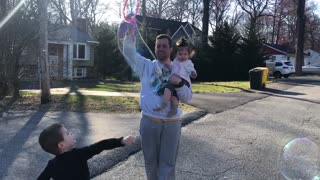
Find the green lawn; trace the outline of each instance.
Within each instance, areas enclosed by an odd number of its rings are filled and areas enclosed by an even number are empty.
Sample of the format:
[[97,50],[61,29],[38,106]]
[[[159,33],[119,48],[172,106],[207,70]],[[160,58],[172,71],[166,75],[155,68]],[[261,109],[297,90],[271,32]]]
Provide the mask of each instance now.
[[211,93],[215,92],[217,93],[232,92],[236,92],[248,89],[250,88],[250,84],[249,81],[232,81],[228,82],[196,82],[192,84],[192,88],[194,93]]
[[[75,87],[81,90],[89,90],[100,91],[119,92],[139,92],[140,90],[140,83],[136,82],[137,83],[131,82],[117,83],[103,82],[99,82],[101,83],[91,84],[84,84],[76,85]],[[69,87],[70,89],[70,86]]]
[[[49,105],[39,106],[40,102],[39,94],[31,92],[21,92],[22,97],[15,102],[11,102],[9,97],[0,101],[0,109],[7,106],[6,104],[11,103],[10,109],[17,110],[37,110],[41,107],[45,107],[51,111],[67,111],[90,112],[120,113],[136,113],[140,112],[139,102],[139,98],[133,97],[109,97],[93,96],[71,95],[52,95],[52,101]],[[140,92],[140,83],[124,82],[103,82],[81,83],[73,82],[72,86],[67,84],[60,87],[66,87],[84,90],[108,91],[131,92]],[[230,82],[194,82],[192,86],[194,93],[210,93],[214,92],[218,93],[244,91],[249,89],[250,85],[249,81],[232,81]],[[180,105],[185,113],[196,110],[194,107],[181,103]]]
[[[39,110],[44,108],[48,111],[62,111],[85,112],[89,112],[112,113],[140,113],[139,98],[137,97],[109,97],[93,96],[71,95],[52,95],[52,100],[49,104],[40,106],[40,97],[38,93],[21,92],[21,98],[14,101],[12,101],[11,97],[6,97],[0,101],[0,111],[7,109],[23,111],[26,110]],[[180,103],[180,106],[185,114],[195,110],[195,108],[186,104]]]
[[[250,86],[249,81],[233,81],[229,82],[194,82],[192,85],[193,91],[194,93],[198,93],[223,92],[235,92],[245,90],[249,88]],[[76,87],[81,90],[88,90],[103,91],[107,91],[116,92],[114,91],[123,92],[139,92],[140,88],[140,83],[107,83],[109,82],[101,83],[103,82],[93,85],[87,85],[83,84],[81,85],[77,85]]]

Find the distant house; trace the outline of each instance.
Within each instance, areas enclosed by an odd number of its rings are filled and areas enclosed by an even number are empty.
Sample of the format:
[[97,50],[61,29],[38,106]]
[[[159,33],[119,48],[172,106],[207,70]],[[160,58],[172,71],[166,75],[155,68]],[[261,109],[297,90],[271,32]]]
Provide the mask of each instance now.
[[287,49],[284,47],[280,45],[274,45],[268,44],[264,44],[263,47],[263,52],[269,55],[270,55],[270,60],[275,61],[288,60],[289,57],[288,56]]
[[[174,43],[175,42],[179,39],[184,38],[188,39],[193,42],[191,43],[196,43],[201,37],[201,30],[191,24],[187,22],[181,22],[172,20],[160,19],[161,18],[146,17],[146,26],[150,34],[154,35],[162,34],[162,33],[170,35]],[[142,16],[137,15],[138,26],[139,25],[141,25],[143,20]]]
[[[94,76],[93,70],[94,60],[94,47],[98,42],[89,35],[87,29],[87,24],[85,19],[78,19],[76,27],[68,25],[64,25],[48,24],[48,59],[50,78],[58,80],[71,80],[81,78],[89,78]],[[35,80],[39,78],[39,66],[36,49],[28,48],[23,53],[21,64],[25,75],[23,79],[31,80]]]
[[82,19],[78,19],[77,27],[56,25],[49,28],[48,35],[48,61],[50,70],[50,77],[58,79],[67,79],[72,80],[72,79],[92,77],[93,76],[94,54],[94,47],[98,42],[91,37],[88,33],[87,27],[86,20]]
[[[295,53],[295,49],[293,49],[285,45],[271,44],[265,43],[263,46],[263,50],[266,54],[270,55],[270,60],[275,61],[289,60],[294,66],[296,62]],[[304,63],[307,64],[307,62],[310,56],[309,54],[305,52],[304,55]]]
[[316,51],[311,49],[308,49],[303,52],[308,55],[308,58],[304,61],[306,62],[305,65],[307,65],[320,66],[320,53]]

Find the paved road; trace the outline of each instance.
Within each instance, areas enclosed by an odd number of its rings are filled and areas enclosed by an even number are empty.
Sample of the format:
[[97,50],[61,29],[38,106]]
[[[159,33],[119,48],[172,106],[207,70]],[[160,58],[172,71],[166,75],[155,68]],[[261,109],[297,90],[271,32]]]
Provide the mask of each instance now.
[[[299,78],[295,81],[281,82],[285,84],[295,85],[288,89],[279,91],[271,91],[266,93],[260,92],[256,92],[263,95],[268,94],[269,96],[252,101],[236,107],[232,109],[223,111],[219,113],[211,113],[187,126],[183,129],[180,149],[177,164],[177,180],[213,179],[250,180],[266,180],[283,179],[280,175],[278,166],[280,153],[283,147],[289,140],[299,137],[307,137],[311,139],[320,146],[319,132],[320,122],[320,79],[316,77],[310,79],[301,79]],[[141,151],[123,162],[101,175],[94,178],[95,180],[110,179],[128,180],[135,179],[145,179],[144,171],[143,157]]]
[[[306,79],[297,79],[270,85],[267,92],[253,91],[249,93],[242,92],[237,93],[202,95],[196,95],[192,104],[207,110],[210,114],[187,126],[183,130],[183,134],[178,162],[178,179],[218,179],[225,175],[226,179],[234,179],[238,176],[245,179],[272,179],[273,176],[266,178],[259,173],[255,176],[256,167],[261,167],[268,177],[270,173],[269,168],[276,171],[275,167],[264,163],[265,169],[257,161],[274,162],[273,152],[279,153],[279,148],[289,139],[297,136],[302,133],[308,133],[318,142],[316,137],[309,128],[319,128],[315,123],[319,114],[313,109],[319,106],[318,86],[319,78],[308,78]],[[41,171],[51,156],[43,152],[38,145],[37,138],[42,129],[55,122],[62,122],[77,135],[79,145],[89,144],[104,138],[121,136],[128,134],[138,135],[138,131],[140,114],[108,114],[86,113],[56,112],[47,112],[41,112],[7,112],[0,119],[0,179],[11,180],[23,180],[34,179]],[[90,170],[93,176],[97,179],[139,179],[144,179],[144,173],[141,152],[131,155],[139,150],[139,142],[132,147],[128,148],[121,148],[111,151],[107,151],[96,157],[89,162]],[[185,118],[189,122],[202,115],[203,111]],[[305,118],[304,130],[295,130],[301,127],[301,117]],[[120,161],[119,165],[103,174],[107,170]],[[246,167],[253,168],[252,174]],[[304,113],[306,107],[312,108]],[[300,123],[292,125],[292,121]],[[246,159],[253,159],[247,163]],[[122,161],[129,157],[128,161]],[[278,134],[272,131],[279,131]],[[306,113],[311,114],[306,117]],[[265,150],[267,155],[264,155]]]

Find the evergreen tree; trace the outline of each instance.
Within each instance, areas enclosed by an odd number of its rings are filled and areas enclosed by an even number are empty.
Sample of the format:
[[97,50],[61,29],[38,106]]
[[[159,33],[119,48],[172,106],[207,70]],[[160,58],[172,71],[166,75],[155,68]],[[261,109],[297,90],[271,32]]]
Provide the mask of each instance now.
[[250,22],[246,27],[245,37],[243,39],[242,37],[242,42],[240,48],[241,59],[240,60],[238,65],[240,69],[239,74],[243,79],[248,79],[248,71],[253,68],[258,67],[264,66],[264,62],[267,58],[266,54],[263,51],[263,46],[264,40],[261,36],[257,28],[256,24],[252,21],[250,21]]
[[238,70],[237,61],[239,57],[239,41],[241,37],[235,28],[230,27],[230,26],[226,21],[224,23],[217,27],[215,33],[214,31],[213,36],[210,36],[209,39],[213,49],[212,55],[213,55],[212,61],[213,69],[215,70],[214,77],[215,80],[237,80],[237,75],[236,75]]
[[94,36],[99,43],[95,49],[95,61],[94,65],[98,76],[104,79],[109,77],[110,78],[114,78],[122,80],[131,80],[131,70],[121,53],[118,47],[117,41],[116,36],[117,38],[116,31],[117,31],[116,27],[108,25],[109,24],[101,23],[96,29]]

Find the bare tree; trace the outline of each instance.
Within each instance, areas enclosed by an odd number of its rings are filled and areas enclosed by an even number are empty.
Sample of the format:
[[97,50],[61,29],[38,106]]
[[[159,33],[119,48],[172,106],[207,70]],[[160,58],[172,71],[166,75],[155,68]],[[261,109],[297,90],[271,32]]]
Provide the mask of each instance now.
[[[0,19],[8,19],[1,28],[0,31],[0,93],[3,94],[12,93],[13,97],[19,97],[19,80],[21,73],[20,61],[21,59],[22,53],[27,46],[32,40],[34,38],[37,31],[36,20],[36,9],[35,5],[34,0],[30,0],[26,1],[24,5],[19,1],[5,0],[0,2],[0,8],[1,10],[0,15]],[[9,12],[18,7],[24,9],[22,10],[17,9],[13,15],[9,18],[4,18],[9,16]]]
[[234,9],[229,9],[229,13],[232,14],[228,16],[228,20],[231,27],[235,28],[240,22],[243,17],[243,12],[241,12],[238,10],[238,6],[240,5],[236,4],[235,5],[233,8]]
[[306,32],[305,36],[306,38],[305,45],[312,49],[320,49],[320,43],[319,45],[320,39],[320,15],[318,14],[317,13],[319,7],[317,7],[317,4],[313,1],[307,1],[306,4],[307,8],[306,9],[305,15],[306,13]]
[[170,0],[150,0],[146,2],[147,10],[147,15],[151,17],[159,18],[163,18],[167,17],[166,14],[166,13],[172,6],[172,1]]
[[200,27],[201,23],[198,23],[201,21],[203,8],[202,5],[202,0],[192,0],[188,2],[188,7],[187,11],[186,18],[191,24],[197,27]]
[[172,19],[177,21],[182,22],[182,21],[187,19],[188,5],[190,1],[178,0],[176,0],[172,2],[172,5],[166,16],[167,16],[168,19]]
[[[51,20],[52,21],[57,22],[63,24],[70,24],[68,23],[76,24],[78,18],[84,18],[88,20],[89,30],[91,31],[94,27],[94,26],[97,21],[97,17],[99,13],[101,14],[105,12],[98,12],[97,9],[99,5],[102,5],[99,0],[70,0],[68,4],[65,0],[52,0],[50,1],[49,12],[54,15],[53,16]],[[103,6],[106,7],[108,6]]]
[[[212,29],[216,29],[215,28],[223,23],[224,19],[226,19],[227,13],[231,6],[231,1],[229,0],[211,0],[210,3],[210,13],[211,19],[210,24]],[[212,20],[213,18],[213,22]]]
[[320,50],[320,16],[314,12],[307,14],[306,19],[306,36],[307,40],[306,45],[310,48],[314,50]]
[[270,0],[237,0],[238,5],[240,6],[242,10],[246,12],[248,14],[250,23],[257,25],[258,19],[258,18],[266,15],[268,14],[264,11],[267,9],[270,2]]

